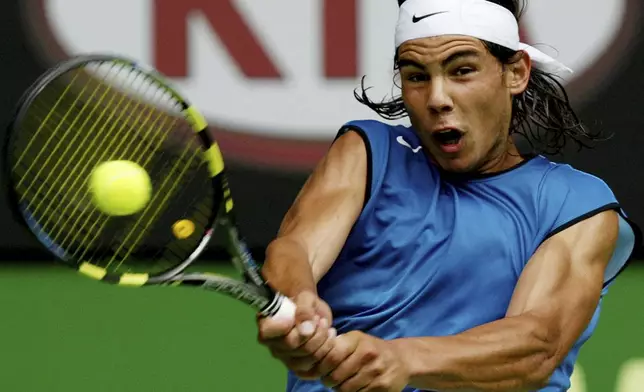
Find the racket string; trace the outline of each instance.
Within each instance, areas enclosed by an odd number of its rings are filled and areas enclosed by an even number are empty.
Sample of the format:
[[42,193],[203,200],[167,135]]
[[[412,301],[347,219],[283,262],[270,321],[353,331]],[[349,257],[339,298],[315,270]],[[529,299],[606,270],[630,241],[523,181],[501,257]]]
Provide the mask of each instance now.
[[[85,252],[79,257],[83,258],[88,250],[92,248],[94,242],[90,242],[86,247],[84,243],[82,244],[85,250]],[[98,231],[99,234],[102,233],[108,222],[104,221],[99,228]],[[120,239],[115,237],[113,243],[117,243],[121,241]],[[155,190],[155,194],[165,191],[163,189]],[[99,238],[99,236],[94,236],[90,239],[95,240]],[[149,159],[143,162],[145,166],[149,163]],[[148,206],[149,205],[154,202],[154,198],[148,202]],[[98,223],[98,221],[94,221],[92,228]],[[131,231],[136,229],[136,225],[129,230]],[[162,139],[158,141],[160,144],[163,140]],[[140,213],[142,214],[145,213],[145,210]],[[115,234],[116,237],[119,234]],[[151,160],[152,155],[150,155]]]
[[[35,133],[28,143],[16,160],[14,168],[21,164],[22,160],[26,157],[30,149],[32,144],[37,138],[39,134],[42,130],[46,123],[48,118],[45,119]],[[71,81],[65,88],[63,92],[55,103],[52,109],[48,114],[52,114],[63,99],[69,90],[73,85],[77,78],[80,73],[80,70],[76,70],[75,74]],[[24,176],[21,180],[25,178]]]
[[[42,185],[49,184],[48,189],[44,197],[46,198],[52,190],[58,189],[57,195],[66,188],[68,181],[72,178],[76,178],[71,185],[71,190],[81,176],[68,176],[64,175],[65,172],[78,173],[79,165],[89,162],[85,160],[87,154],[96,141],[99,140],[108,121],[112,120],[113,112],[107,120],[103,122],[100,130],[96,133],[95,129],[103,117],[114,100],[114,95],[112,98],[108,101],[97,119],[93,119],[91,129],[84,130],[92,115],[101,103],[102,99],[97,102],[87,118],[78,128],[71,140],[67,142],[67,146],[62,153],[60,158],[49,172]],[[43,211],[43,215],[47,214],[49,208],[53,208],[51,204],[46,204],[41,200],[35,207],[27,206],[33,213],[37,213],[41,206],[45,205],[47,209]],[[71,198],[69,205],[74,205],[79,192],[77,191]],[[85,148],[76,148],[79,146],[86,146],[89,138],[91,143]],[[58,176],[53,178],[51,182],[48,180],[58,171]],[[67,129],[68,131],[74,129],[73,122]],[[68,171],[69,165],[75,161],[75,165]],[[102,98],[110,91],[109,87],[103,94]],[[77,139],[82,134],[85,136],[79,142]],[[64,181],[63,184],[57,184],[61,177]],[[73,154],[68,157],[67,154],[71,148]],[[59,169],[59,163],[64,163],[63,167]],[[38,189],[35,193],[39,194],[42,189]],[[82,150],[82,154],[79,158],[77,156]],[[122,95],[119,103],[125,98]],[[63,141],[56,146],[64,145]],[[85,105],[83,109],[91,105]],[[114,121],[113,127],[117,124]],[[40,172],[36,173],[37,178]]]
[[[59,197],[67,197],[70,196],[66,194],[60,195],[60,192],[53,196],[50,196],[50,190],[44,194],[38,192],[32,188],[30,192],[23,192],[23,197],[28,199],[30,195],[31,196],[46,199],[42,202],[52,201]],[[47,186],[49,190],[54,188],[51,187],[56,184],[45,182],[46,179],[43,179],[38,177],[34,177],[31,181],[37,181],[41,187]],[[32,213],[38,212],[39,206],[31,209]],[[73,170],[68,170],[69,173],[63,173],[62,176],[65,177],[65,174],[74,174]],[[66,202],[71,200],[62,199],[61,202]],[[68,176],[65,178],[73,178]],[[29,204],[26,205],[29,207]]]
[[[54,156],[61,144],[57,144],[53,151],[48,149],[49,144],[53,137],[52,135],[56,134],[67,118],[71,113],[76,104],[80,99],[84,91],[88,88],[89,84],[84,84],[81,91],[67,109],[61,120],[56,127],[51,133],[45,144],[32,161],[25,174],[17,185],[18,189],[20,187],[24,178],[27,178],[27,176],[33,168],[38,163],[40,156],[47,152],[45,163],[40,164],[40,169],[39,169],[35,176],[38,176]],[[75,116],[72,122],[63,135],[63,139],[74,127],[77,121],[79,120],[87,105],[84,105],[79,114]],[[91,92],[90,99],[95,95],[98,90],[98,86]],[[24,191],[28,192],[29,188]],[[49,172],[54,172],[55,169]],[[68,89],[64,90],[68,92]]]
[[[130,228],[124,238],[112,242],[115,244],[119,244],[112,254],[112,258],[107,263],[106,268],[110,267],[116,256],[122,255],[123,256],[118,266],[112,269],[118,269],[123,262],[130,257],[131,253],[137,246],[147,228],[151,225],[160,211],[164,208],[165,202],[173,193],[173,189],[164,189],[170,176],[167,176],[165,181],[160,185],[159,189],[155,191],[153,196],[144,209],[139,214],[139,218]],[[131,238],[133,233],[140,229],[140,224],[142,220],[149,212],[151,206],[156,204],[157,199],[160,194],[164,194],[165,196],[162,202],[153,213],[148,222],[141,230],[140,234],[132,244],[127,244],[127,241]],[[84,259],[87,252],[92,248],[93,242],[85,246],[79,247],[85,251],[81,254],[80,259]],[[92,242],[100,236],[92,236]],[[105,226],[105,222],[99,231]],[[190,150],[187,146],[185,151]],[[174,184],[178,184],[178,179]],[[191,141],[189,147],[193,142]],[[196,152],[193,157],[197,155]],[[125,253],[123,253],[125,248]]]
[[[92,245],[92,242],[86,244],[87,239],[95,239],[99,238],[104,229],[107,225],[110,217],[104,217],[106,218],[101,220],[95,219],[88,222],[93,222],[91,227],[89,228],[88,233],[94,233],[97,235],[88,235],[77,245],[80,247],[87,245],[85,249],[89,249]],[[147,169],[149,164],[152,159],[153,155],[151,154],[145,159],[141,162],[141,166]],[[92,205],[91,213],[98,213],[98,216],[101,216],[102,214],[96,207]],[[94,230],[99,221],[101,222],[98,229]],[[155,123],[162,117],[160,116],[153,122]],[[163,138],[160,138],[159,143],[162,142]],[[171,128],[166,128],[169,130],[165,133],[169,132]],[[77,254],[73,254],[74,257]],[[137,151],[135,150],[133,154]],[[168,119],[164,119],[164,121]]]
[[[193,193],[193,197],[186,201],[186,205],[181,211],[181,216],[188,216],[191,221],[195,223],[196,227],[205,229],[209,222],[210,216],[212,213],[212,201],[213,197],[212,190],[212,185],[193,179],[193,182],[198,182],[200,186],[198,190],[192,189],[190,186],[182,187],[177,197],[180,198],[186,197],[189,193]],[[153,254],[153,258],[165,260],[167,266],[173,266],[184,261],[185,255],[197,246],[199,239],[195,237],[191,239],[184,239],[180,241],[170,241],[164,245],[161,249],[149,249],[149,246],[141,250],[144,254],[148,250]]]
[[[155,191],[152,199],[148,202],[147,207],[151,206],[155,201],[156,195],[157,195],[165,191],[162,186],[161,188]],[[82,259],[84,258],[87,251],[92,248],[93,242],[91,242],[86,246],[81,247],[81,249],[85,249],[84,253],[79,257]],[[125,235],[127,239],[130,233],[137,229],[138,222],[130,226],[130,230]],[[124,240],[119,238],[115,238],[114,244],[122,244]],[[107,222],[103,222],[103,223],[99,229],[99,233],[104,229]],[[115,250],[113,254],[116,255],[119,253],[121,245]],[[147,213],[147,208],[142,211],[138,214],[142,215]],[[91,239],[96,239],[100,237],[95,236]],[[98,221],[95,221],[94,224],[98,224]],[[109,261],[108,263],[106,267],[109,267]]]
[[[131,230],[124,240],[122,242],[112,258],[107,264],[108,268],[114,260],[114,259],[125,246],[126,250],[126,253],[122,258],[121,262],[117,265],[116,270],[120,267],[125,259],[126,260],[147,231],[149,227],[154,221],[173,193],[192,162],[199,153],[193,153],[190,157],[188,162],[181,171],[178,177],[166,192],[155,192],[153,198],[156,199],[159,195],[163,194],[163,198],[156,209],[152,214],[150,218],[130,245],[128,242],[135,230]],[[146,206],[133,228],[137,227],[151,206],[156,203],[150,202]],[[181,156],[181,158],[189,151],[189,147],[195,142],[193,138],[184,150]],[[163,189],[165,185],[172,176],[166,176],[160,188]],[[178,163],[176,163],[171,170],[172,173],[178,169]]]
[[[82,260],[89,250],[93,248],[95,241],[100,238],[103,231],[106,227],[111,217],[106,217],[106,219],[94,219],[88,220],[88,224],[91,224],[85,238],[71,238],[72,242],[75,239],[79,241],[77,245],[77,250],[84,250],[80,257]],[[146,159],[141,162],[141,164],[145,169],[154,154],[150,154]],[[102,214],[96,207],[92,205],[92,213],[98,213],[98,217],[102,216]],[[157,146],[163,141],[163,137],[160,137]],[[71,257],[78,257],[76,251]],[[63,243],[67,243],[68,238],[64,238]],[[167,130],[166,135],[170,130],[171,128],[166,128]],[[136,154],[136,150],[131,153]]]
[[[41,120],[36,134],[41,134],[44,128],[51,131],[41,150],[22,174],[21,183],[31,175],[33,180],[23,188],[23,196],[34,214],[45,216],[43,230],[53,227],[49,234],[62,247],[75,249],[71,255],[94,258],[100,256],[94,249],[95,243],[112,245],[119,244],[109,261],[108,266],[120,258],[117,268],[130,258],[149,228],[155,221],[190,169],[197,170],[204,163],[193,165],[194,158],[202,151],[199,147],[191,154],[187,154],[194,145],[195,138],[191,138],[172,167],[166,171],[165,179],[135,223],[130,226],[123,240],[117,239],[118,233],[109,241],[102,233],[110,218],[101,219],[101,213],[94,217],[97,210],[92,203],[80,203],[84,194],[76,184],[83,176],[78,172],[93,166],[81,164],[101,161],[109,151],[111,159],[117,155],[123,159],[140,155],[147,157],[142,164],[146,169],[151,160],[163,161],[164,151],[157,153],[169,134],[176,128],[178,119],[161,114],[153,119],[154,105],[140,110],[146,103],[139,99],[131,110],[132,98],[123,107],[124,93],[115,105],[115,93],[108,96],[111,86],[102,92],[97,86],[89,95],[89,103],[79,109],[76,104],[87,89],[87,84],[62,115],[58,109],[71,87],[67,87],[44,118],[37,112],[34,119]],[[53,149],[57,152],[66,141],[69,147],[64,149],[59,160],[50,165],[52,153],[34,176],[32,169],[53,141],[58,145]],[[166,248],[163,255],[172,259],[178,258],[184,246],[175,246]],[[196,223],[205,226],[208,221],[207,206],[204,202],[204,213],[195,217]],[[150,82],[144,90],[137,89],[137,95],[146,95],[150,90]],[[25,166],[22,161],[26,155],[25,150],[14,167]],[[142,135],[135,131],[146,127],[152,130]],[[84,149],[73,150],[69,157],[70,146],[78,147],[83,144]],[[28,144],[30,148],[36,138],[33,134]],[[104,105],[100,114],[94,115],[100,105]],[[103,144],[108,137],[112,138],[106,148]],[[165,129],[164,133],[152,131],[156,128]],[[76,134],[69,135],[70,129],[77,129]],[[77,115],[73,120],[69,119],[70,113]],[[125,115],[126,125],[119,123]],[[85,120],[78,125],[79,119],[84,116]],[[62,211],[55,207],[63,203]],[[33,106],[39,111],[40,102]],[[156,141],[149,137],[152,132],[155,136]],[[157,98],[158,91],[154,91],[153,98]],[[57,171],[59,177],[50,178]],[[89,119],[94,119],[88,130]],[[67,127],[61,135],[60,131],[63,126]],[[139,114],[135,117],[131,116],[132,111]],[[175,99],[174,108],[180,106]],[[102,79],[103,83],[109,75],[105,75]],[[69,188],[76,192],[64,192]],[[168,98],[164,104],[173,101]],[[98,150],[103,152],[97,158]],[[167,127],[168,119],[173,120]],[[85,136],[78,140],[82,132]],[[127,142],[125,150],[121,146]],[[102,256],[109,251],[104,249]],[[85,112],[91,106],[89,114]],[[156,127],[161,121],[162,127]],[[76,78],[80,71],[75,72]],[[172,244],[186,244],[178,242]]]
[[[172,194],[179,183],[181,178],[185,172],[190,166],[191,162],[200,150],[196,150],[185,167],[180,176],[171,187],[168,191],[164,189],[165,182],[161,185],[161,189],[155,192],[155,196],[161,194],[165,194],[164,198],[145,225],[139,236],[135,239],[133,244],[127,244],[127,240],[131,237],[131,233],[135,232],[141,220],[148,211],[147,208],[141,213],[140,218],[133,226],[123,241],[117,241],[121,244],[115,252],[113,257],[108,263],[107,267],[114,261],[114,257],[118,256],[123,250],[125,247],[127,253],[123,257],[117,268],[119,268],[123,261],[127,259],[140,241],[143,233],[148,229],[165,205],[167,200]],[[92,242],[87,246],[83,243],[78,249],[86,249],[80,258],[83,259],[87,251],[92,248]],[[184,155],[192,146],[195,139],[191,139],[189,143],[184,150]],[[148,203],[148,207],[155,204],[154,199]],[[170,172],[174,172],[179,163],[178,162]],[[100,238],[100,236],[91,236],[93,240]],[[160,139],[158,145],[164,140]],[[165,178],[170,178],[173,176],[169,176]],[[96,225],[97,221],[93,223]],[[104,227],[105,223],[101,226]],[[99,235],[101,230],[99,229]]]
[[[70,157],[66,159],[61,159],[61,161],[66,160],[67,162],[78,161],[71,172],[77,174],[74,176],[66,176],[67,180],[74,177],[74,182],[67,188],[67,181],[58,187],[58,194],[65,189],[76,189],[75,193],[71,195],[72,202],[66,204],[62,211],[58,215],[59,219],[54,224],[55,227],[60,225],[60,219],[64,216],[70,215],[69,206],[78,206],[81,204],[75,202],[78,196],[83,188],[77,186],[78,180],[89,174],[88,164],[85,168],[85,172],[79,175],[78,170],[78,165],[84,161],[86,154],[92,149],[87,148],[74,150],[74,154]],[[104,141],[108,139],[101,137],[107,123],[105,121],[99,132],[94,134],[89,147],[93,146],[96,140],[101,140],[100,145],[94,150],[94,154],[90,157],[89,162],[94,161],[94,164],[104,158],[106,153],[110,150],[110,145],[103,146]],[[77,216],[76,222],[72,222],[72,227],[68,226],[69,220],[65,221],[58,231],[58,233],[67,232],[68,234],[79,231],[83,232],[81,228],[76,227],[79,220],[91,217],[84,217],[82,214],[85,213],[90,203],[86,203],[83,212]],[[112,140],[120,140],[123,142],[127,141],[127,130],[122,126],[117,135],[119,139],[116,138]],[[96,124],[89,130],[87,132],[80,128],[78,134],[92,135]],[[78,159],[75,154],[79,151],[83,151],[83,156]],[[111,127],[108,133],[113,130],[118,122],[113,122]],[[96,160],[96,152],[103,151],[100,157]],[[57,181],[56,179],[49,189],[54,189]],[[56,242],[60,240],[57,235],[52,239]],[[52,204],[47,204],[51,209],[56,207]],[[79,209],[74,209],[70,213],[77,213]],[[60,244],[64,247],[66,245],[65,240]],[[123,109],[119,118],[126,112]],[[125,135],[119,134],[124,130],[126,131]],[[97,211],[94,207],[90,213]],[[52,222],[48,220],[44,223],[48,224]],[[122,96],[119,103],[125,98]],[[92,222],[88,218],[86,221]],[[46,212],[42,213],[47,216]],[[117,151],[118,147],[113,151]]]
[[[34,194],[41,195],[45,198],[49,197],[49,192],[54,189],[59,178],[64,177],[65,171],[70,163],[74,160],[75,154],[67,159],[58,159],[52,167],[48,166],[49,160],[56,156],[57,150],[66,143],[67,147],[62,154],[64,158],[68,150],[77,143],[76,138],[83,132],[75,132],[71,140],[65,140],[71,130],[78,128],[82,130],[91,117],[89,115],[80,126],[76,127],[76,122],[80,117],[77,115],[73,122],[67,126],[65,131],[61,137],[56,136],[59,141],[43,163],[40,164],[40,170],[33,175],[34,178],[40,178],[42,173],[47,169],[47,175],[40,183],[40,187],[35,190]],[[38,159],[47,148],[57,133],[61,126],[65,124],[66,117],[71,110],[73,105],[60,120],[54,129],[40,152],[32,162],[32,166],[38,163]],[[37,214],[43,204],[42,201],[33,208],[32,203],[35,198],[28,201],[26,206],[32,213]],[[24,194],[28,194],[31,190],[33,182],[28,185],[27,189],[24,189]],[[31,169],[29,167],[24,174],[23,178],[27,178]],[[59,172],[58,177],[54,177],[53,182],[49,180],[54,173]],[[42,195],[41,191],[46,185],[48,189],[46,194]],[[67,161],[63,168],[58,167],[60,163]],[[89,105],[85,105],[79,114],[81,114]],[[89,138],[90,132],[84,132],[85,136]],[[83,95],[80,93],[75,102]],[[96,93],[97,89],[92,94]],[[78,152],[78,149],[73,150]]]
[[[165,134],[157,138],[157,143],[149,142],[150,138],[142,138],[142,142],[134,142],[138,135],[126,126],[121,126],[114,135],[113,130],[124,115],[129,111],[132,100],[128,100],[125,108],[121,105],[125,97],[122,95],[115,105],[113,94],[105,104],[104,100],[110,89],[104,91],[91,110],[90,114],[80,126],[76,125],[79,116],[70,124],[67,117],[73,108],[68,108],[64,115],[60,115],[53,108],[45,117],[46,121],[39,129],[55,128],[45,143],[46,147],[54,140],[58,142],[58,146],[62,145],[70,129],[80,129],[71,139],[62,154],[65,159],[61,159],[53,166],[45,165],[49,172],[43,181],[40,171],[33,177],[37,179],[30,184],[23,194],[27,198],[32,192],[35,196],[29,200],[28,207],[33,207],[32,212],[46,217],[41,230],[46,231],[51,225],[55,229],[51,232],[54,242],[58,243],[64,248],[70,247],[71,243],[76,242],[76,252],[83,251],[83,258],[91,249],[95,241],[102,238],[101,233],[109,218],[102,220],[91,218],[97,210],[91,203],[79,204],[79,195],[84,195],[76,183],[84,176],[78,175],[79,167],[83,162],[103,160],[107,151],[112,151],[110,159],[118,153],[124,158],[141,154],[141,149],[152,150],[145,154],[147,158],[142,166],[146,167],[176,123],[177,119],[167,127],[168,118],[160,114],[150,123],[154,110],[149,107],[147,111],[138,111],[139,115],[130,123],[137,124],[146,113],[147,115],[139,127],[146,128],[147,124],[152,129],[162,119]],[[103,102],[105,107],[89,130],[85,130],[89,119],[96,109]],[[67,154],[70,146],[87,143],[88,135],[94,136],[87,148],[74,150],[71,156]],[[22,178],[27,178],[30,170],[40,158],[44,148],[36,157]],[[65,204],[62,210],[56,210],[54,201],[59,200],[61,195]],[[107,147],[103,145],[105,138],[101,136],[113,134],[112,141]],[[163,206],[159,206],[149,221],[145,225],[146,229],[152,222],[155,216]],[[139,110],[144,101],[139,100],[132,110]],[[59,131],[64,124],[68,127],[66,131],[61,137]],[[138,91],[138,95],[145,95],[150,89],[149,82],[144,92]],[[78,115],[82,115],[90,105],[82,107]],[[184,155],[194,143],[192,139],[184,151]],[[64,192],[66,188],[77,189],[76,193]],[[52,182],[51,177],[54,172],[61,173]],[[35,207],[31,205],[37,196],[40,201]],[[67,171],[78,174],[74,176],[63,176]],[[58,124],[48,125],[51,119],[58,120]],[[130,142],[125,150],[120,147],[126,141]],[[130,234],[137,229],[138,222],[130,229]],[[182,174],[186,171],[195,155],[194,153]],[[117,109],[121,109],[115,122],[114,115]],[[97,89],[91,93],[90,98],[96,97]],[[85,136],[81,141],[77,139],[82,132]],[[67,162],[62,168],[58,166],[63,160]],[[39,185],[35,192],[31,188],[35,184]],[[104,151],[97,160],[97,151]],[[77,162],[70,170],[69,165],[73,161]],[[103,124],[96,130],[97,124],[102,120]],[[177,188],[178,180],[170,188]],[[82,156],[77,156],[78,151],[83,151]],[[88,159],[88,151],[94,151]],[[133,246],[129,245],[129,252],[133,251]],[[135,135],[128,140],[127,134]],[[99,145],[95,147],[96,140],[100,140]],[[169,173],[174,173],[178,164]],[[76,97],[74,103],[78,102],[80,97]],[[106,117],[107,109],[112,109]],[[41,211],[42,205],[48,207]],[[131,152],[129,146],[135,146]],[[57,219],[53,217],[55,209]],[[121,142],[114,146],[116,140]],[[105,128],[111,122],[111,127]],[[59,104],[53,106],[58,109]],[[140,241],[138,236],[135,242]],[[108,75],[103,78],[104,82]],[[125,136],[120,134],[126,132]],[[159,193],[164,191],[163,187]]]
[[[124,151],[120,150],[121,146],[129,140],[128,136],[132,137],[133,142],[136,138],[136,132],[133,132],[135,128],[129,128],[122,125],[110,140],[107,136],[114,130],[115,122],[105,136],[101,141],[100,145],[95,149],[91,159],[96,164],[101,161],[106,160],[111,160],[118,157],[115,155],[120,153],[120,158],[129,158],[132,156],[136,156],[136,152],[143,143],[127,143]],[[102,216],[100,212],[93,204],[88,204],[85,208],[73,223],[74,228],[81,220],[81,216],[86,210],[91,205],[89,214],[98,213],[97,219],[84,220],[89,224],[93,222],[92,226],[87,232],[86,238],[95,237],[100,236],[100,230],[94,233],[93,228]],[[66,236],[61,244],[64,246],[69,238],[70,240],[70,234],[74,231],[68,231]],[[153,155],[152,153],[145,161],[141,162],[141,166],[146,167],[149,160]],[[154,110],[150,109],[147,118],[142,125],[145,126]],[[120,111],[121,115],[125,114],[130,102]],[[134,151],[128,155],[129,146],[136,146]],[[110,218],[106,215],[102,220],[104,226]],[[163,116],[160,116],[152,123],[155,124]],[[107,151],[112,151],[110,156],[106,158]],[[106,147],[102,144],[107,140],[109,141]],[[144,111],[139,111],[138,120]],[[99,151],[103,151],[97,158],[96,155]],[[80,239],[77,237],[71,237],[71,240]],[[78,246],[83,246],[83,241]],[[118,143],[115,147],[114,145],[118,140]],[[90,150],[87,148],[86,152]]]

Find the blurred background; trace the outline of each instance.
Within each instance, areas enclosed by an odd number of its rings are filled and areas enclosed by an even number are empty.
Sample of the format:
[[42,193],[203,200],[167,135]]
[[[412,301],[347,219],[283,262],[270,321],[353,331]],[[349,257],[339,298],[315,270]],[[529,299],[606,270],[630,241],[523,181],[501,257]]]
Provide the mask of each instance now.
[[[277,230],[281,219],[317,160],[323,155],[339,127],[348,120],[376,117],[352,97],[363,75],[374,99],[397,94],[392,83],[393,33],[398,8],[395,0],[3,0],[0,4],[2,94],[0,98],[0,121],[7,125],[20,94],[47,68],[73,54],[97,52],[121,54],[155,66],[208,115],[230,169],[230,180],[242,233],[259,256]],[[283,391],[285,370],[255,344],[254,313],[229,299],[189,290],[119,289],[88,281],[57,265],[11,214],[4,199],[0,211],[4,224],[0,244],[0,391]],[[553,158],[600,176],[610,185],[628,214],[639,224],[644,224],[644,182],[637,177],[644,167],[643,141],[644,121],[641,94],[644,83],[644,6],[640,0],[531,0],[522,21],[523,39],[574,68],[576,74],[564,81],[575,107],[588,126],[613,137],[589,151],[570,150]],[[597,333],[584,348],[575,372],[573,392],[632,392],[644,390],[644,317],[640,311],[644,290],[644,262],[635,260],[609,293]]]

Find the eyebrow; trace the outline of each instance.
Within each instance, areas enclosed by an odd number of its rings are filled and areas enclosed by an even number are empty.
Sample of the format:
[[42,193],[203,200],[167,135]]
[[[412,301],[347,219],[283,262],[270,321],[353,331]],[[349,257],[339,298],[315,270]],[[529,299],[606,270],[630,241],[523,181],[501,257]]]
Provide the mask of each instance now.
[[464,50],[455,53],[450,56],[446,59],[442,61],[442,65],[445,66],[449,65],[451,63],[464,58],[477,58],[477,60],[480,56],[479,52],[478,52],[474,50]]
[[[445,67],[454,62],[461,59],[466,58],[480,58],[479,52],[472,50],[465,50],[454,53],[447,58],[441,62],[441,66]],[[424,70],[427,68],[422,64],[414,60],[406,59],[398,60],[398,67],[402,68],[406,66],[410,66]]]
[[407,59],[402,59],[397,61],[399,62],[397,63],[399,68],[408,67],[413,67],[418,68],[422,70],[425,70],[425,66],[422,64],[416,61]]

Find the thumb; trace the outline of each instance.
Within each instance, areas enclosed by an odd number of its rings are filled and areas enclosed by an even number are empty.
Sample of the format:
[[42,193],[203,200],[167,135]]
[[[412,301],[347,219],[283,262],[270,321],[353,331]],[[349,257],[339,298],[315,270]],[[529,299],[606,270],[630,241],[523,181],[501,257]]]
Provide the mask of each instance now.
[[318,296],[311,292],[307,291],[299,294],[293,299],[296,306],[295,318],[295,322],[301,335],[306,336],[312,335],[315,331],[319,318],[316,311],[317,310]]
[[318,300],[316,303],[316,313],[322,318],[327,320],[328,324],[329,325],[333,325],[333,316],[332,311],[329,305],[321,299],[318,298]]
[[266,340],[286,336],[289,332],[294,326],[293,320],[283,319],[263,318],[258,318],[259,334],[261,340]]

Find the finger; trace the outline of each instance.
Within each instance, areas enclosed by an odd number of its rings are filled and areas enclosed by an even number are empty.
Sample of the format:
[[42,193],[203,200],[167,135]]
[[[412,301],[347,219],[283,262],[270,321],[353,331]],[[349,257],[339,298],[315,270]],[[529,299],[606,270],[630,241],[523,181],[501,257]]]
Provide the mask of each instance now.
[[[343,382],[339,384],[334,387],[334,391],[341,392],[363,392],[368,390],[374,392],[376,391],[376,389],[372,390],[367,388],[374,377],[368,374],[371,372],[360,371],[353,376],[348,378]],[[378,392],[381,389],[377,389]]]
[[381,377],[372,378],[368,385],[361,387],[363,388],[358,390],[361,392],[401,392],[405,389],[406,385],[396,385],[387,380],[385,380]]
[[335,329],[330,329],[328,335],[328,339],[316,350],[310,355],[302,357],[293,358],[287,362],[287,367],[292,370],[296,371],[297,376],[301,379],[312,380],[320,378],[322,375],[317,372],[315,365],[317,364],[330,352],[334,345],[335,333],[336,335]]
[[321,380],[324,385],[330,387],[338,387],[352,378],[359,377],[359,373],[363,370],[363,365],[364,361],[361,354],[357,352],[353,352],[348,356],[336,367],[330,372],[322,376]]
[[290,350],[289,354],[294,357],[303,357],[312,355],[326,343],[331,344],[329,341],[331,337],[331,333],[329,328],[328,323],[325,319],[323,319],[318,321],[318,322],[315,334],[298,346]]
[[348,338],[347,335],[341,335],[334,339],[334,343],[332,349],[327,354],[314,368],[315,371],[322,376],[329,375],[339,366],[352,354],[354,353],[357,347],[357,341],[354,339]]
[[320,316],[317,311],[319,299],[314,293],[308,292],[301,292],[294,300],[296,306],[295,323],[300,333],[304,337],[309,337],[315,334]]
[[295,325],[293,321],[286,320],[282,319],[279,320],[275,319],[266,318],[264,319],[258,320],[258,340],[263,343],[264,342],[273,339],[284,337],[289,334]]
[[317,316],[313,320],[321,327],[315,327],[317,332],[312,336],[303,336],[298,329],[294,328],[285,336],[280,336],[276,338],[263,340],[261,343],[269,347],[282,357],[301,357],[310,355],[316,351],[330,336],[330,332],[325,321],[320,321]]
[[380,360],[376,360],[371,362],[360,371],[357,377],[360,378],[359,384],[363,384],[362,380],[366,380],[367,384],[362,387],[361,392],[402,392],[407,386],[405,381],[397,377],[395,367],[387,366]]
[[306,291],[301,293],[294,298],[294,302],[296,306],[295,318],[297,323],[301,323],[305,321],[309,321],[313,319],[317,312],[316,311],[317,306],[318,298],[315,294],[311,292]]
[[321,317],[327,319],[330,325],[334,324],[333,323],[333,317],[331,309],[328,304],[319,298],[318,299],[316,303],[316,313]]
[[[336,330],[330,327],[326,319],[321,319],[318,323],[318,327],[316,333],[309,340],[296,350],[296,355],[299,354],[305,356],[309,356],[319,351],[323,346],[332,347],[335,338],[337,334]],[[326,353],[321,357],[317,358],[319,361]]]
[[308,341],[312,336],[302,336],[297,328],[293,328],[285,335],[263,340],[262,343],[267,346],[278,355],[281,357],[288,357],[293,356],[294,352]]

